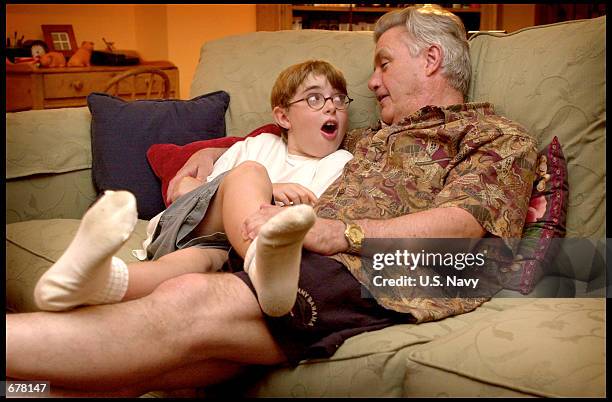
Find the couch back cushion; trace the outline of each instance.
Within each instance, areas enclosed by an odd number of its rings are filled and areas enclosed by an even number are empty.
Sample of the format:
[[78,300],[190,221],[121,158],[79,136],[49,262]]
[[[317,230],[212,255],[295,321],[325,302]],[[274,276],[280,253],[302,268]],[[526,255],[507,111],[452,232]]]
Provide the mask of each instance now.
[[497,112],[524,125],[539,141],[541,146],[550,142],[554,136],[558,136],[568,165],[569,179],[569,207],[567,217],[567,236],[600,239],[605,237],[605,70],[605,16],[595,19],[574,21],[528,28],[506,35],[482,33],[474,35],[470,41],[473,75],[469,96],[470,100],[493,102]]
[[244,136],[259,126],[272,122],[270,99],[270,92],[278,74],[288,66],[310,59],[322,59],[331,63],[343,72],[347,81],[349,96],[355,99],[349,109],[349,121],[352,128],[366,126],[376,121],[378,117],[376,99],[366,86],[372,70],[374,44],[372,32],[339,32],[316,30],[260,32],[226,37],[205,43],[201,49],[200,60],[195,73],[190,92],[191,97],[218,90],[229,92],[231,101],[226,118],[227,136]]
[[91,178],[91,157],[90,134],[91,116],[87,107],[72,108],[33,110],[6,114],[6,223],[10,223],[35,219],[68,218],[79,219],[95,199],[96,193]]

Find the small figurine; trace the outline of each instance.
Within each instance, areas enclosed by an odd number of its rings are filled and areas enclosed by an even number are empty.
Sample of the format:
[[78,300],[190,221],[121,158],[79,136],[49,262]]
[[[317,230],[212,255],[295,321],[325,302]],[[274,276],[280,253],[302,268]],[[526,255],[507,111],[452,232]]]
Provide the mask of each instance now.
[[62,53],[53,51],[43,54],[40,58],[40,67],[66,67],[66,61],[65,57]]
[[90,61],[94,46],[94,43],[89,41],[83,41],[80,48],[75,52],[69,60],[67,65],[70,67],[86,67],[90,66]]
[[107,51],[113,53],[115,49],[114,46],[114,42],[106,41],[105,38],[102,38],[102,39],[106,46]]

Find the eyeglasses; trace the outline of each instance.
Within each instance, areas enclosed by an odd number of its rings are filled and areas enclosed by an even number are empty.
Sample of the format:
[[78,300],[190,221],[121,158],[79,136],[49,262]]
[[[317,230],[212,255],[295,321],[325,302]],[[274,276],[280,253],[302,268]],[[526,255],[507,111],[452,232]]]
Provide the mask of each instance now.
[[325,97],[322,93],[313,93],[304,98],[291,102],[287,105],[291,105],[298,102],[306,101],[309,107],[314,110],[317,111],[322,109],[327,101],[331,99],[332,103],[337,110],[343,110],[348,108],[349,104],[354,100],[344,94],[335,94],[329,97]]

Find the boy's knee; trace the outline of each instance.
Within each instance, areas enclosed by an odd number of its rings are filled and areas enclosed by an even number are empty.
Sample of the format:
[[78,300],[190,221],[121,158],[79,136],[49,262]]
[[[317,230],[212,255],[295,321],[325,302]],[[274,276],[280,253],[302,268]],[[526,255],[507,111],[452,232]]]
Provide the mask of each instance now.
[[248,174],[267,175],[267,171],[264,165],[255,161],[249,160],[241,163],[234,168],[231,172],[243,174],[247,173]]

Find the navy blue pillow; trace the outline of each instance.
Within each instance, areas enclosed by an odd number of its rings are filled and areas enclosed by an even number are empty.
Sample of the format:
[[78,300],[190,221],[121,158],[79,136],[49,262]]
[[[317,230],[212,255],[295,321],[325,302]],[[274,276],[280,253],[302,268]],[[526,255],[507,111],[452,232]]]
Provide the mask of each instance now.
[[93,181],[97,191],[125,189],[131,191],[137,199],[139,219],[150,219],[163,210],[165,206],[162,197],[161,184],[148,163],[146,153],[151,145],[161,143],[169,143],[181,145],[197,141],[225,137],[225,113],[229,103],[229,94],[223,91],[218,91],[187,100],[138,100],[131,103],[104,93],[91,93],[87,98],[89,109],[92,115],[91,132]]

